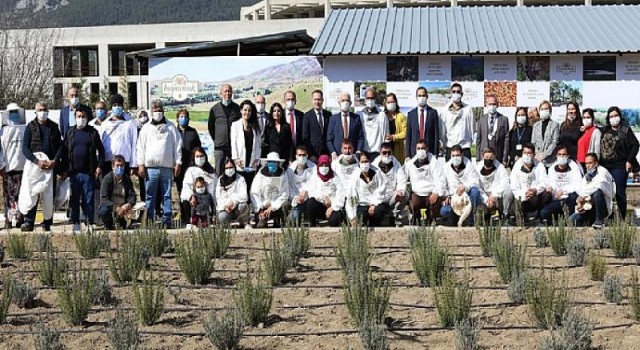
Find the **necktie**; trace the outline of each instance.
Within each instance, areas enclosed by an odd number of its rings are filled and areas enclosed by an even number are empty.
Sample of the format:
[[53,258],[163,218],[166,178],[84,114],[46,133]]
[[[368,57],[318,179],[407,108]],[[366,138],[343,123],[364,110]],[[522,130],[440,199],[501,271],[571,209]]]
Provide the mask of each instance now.
[[490,118],[489,127],[489,131],[490,133],[493,132],[494,124],[494,116],[491,116]]
[[348,129],[347,115],[345,112],[343,115],[343,139],[347,139],[349,134]]
[[318,112],[317,111],[317,116],[320,127],[322,131],[324,130],[323,119],[322,115]]
[[425,139],[424,130],[424,109],[421,108],[420,111],[419,130],[419,138]]
[[296,139],[295,136],[295,135],[294,116],[292,111],[290,111],[289,114],[289,120],[291,131],[293,141],[294,140]]

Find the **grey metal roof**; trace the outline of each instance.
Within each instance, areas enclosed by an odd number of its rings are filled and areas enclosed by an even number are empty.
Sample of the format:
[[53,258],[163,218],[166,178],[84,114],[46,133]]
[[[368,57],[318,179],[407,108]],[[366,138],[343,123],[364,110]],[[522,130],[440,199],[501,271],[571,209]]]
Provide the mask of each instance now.
[[418,54],[549,54],[572,53],[619,53],[640,52],[640,5],[603,5],[599,6],[541,6],[537,7],[517,6],[433,7],[417,7],[338,9],[331,12],[311,51],[311,55],[395,55]]

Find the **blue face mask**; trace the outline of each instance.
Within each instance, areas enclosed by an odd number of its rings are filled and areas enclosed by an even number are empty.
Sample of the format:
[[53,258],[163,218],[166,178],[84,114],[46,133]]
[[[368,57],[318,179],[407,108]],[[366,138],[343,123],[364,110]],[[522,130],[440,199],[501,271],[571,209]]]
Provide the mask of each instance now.
[[267,169],[268,169],[270,173],[275,173],[278,168],[278,165],[274,162],[268,162],[267,165]]
[[114,174],[118,177],[119,177],[123,176],[124,172],[124,168],[122,167],[115,167],[114,170]]
[[179,124],[179,125],[184,127],[188,126],[189,122],[189,118],[184,116],[180,116],[178,120]]
[[20,118],[20,116],[19,112],[11,112],[10,111],[9,116],[10,121],[15,122],[19,122]]
[[100,120],[104,120],[106,116],[106,111],[104,109],[100,108],[98,109],[96,109],[95,113],[96,117]]
[[120,117],[123,113],[123,107],[121,106],[113,106],[112,109],[112,113],[117,116]]

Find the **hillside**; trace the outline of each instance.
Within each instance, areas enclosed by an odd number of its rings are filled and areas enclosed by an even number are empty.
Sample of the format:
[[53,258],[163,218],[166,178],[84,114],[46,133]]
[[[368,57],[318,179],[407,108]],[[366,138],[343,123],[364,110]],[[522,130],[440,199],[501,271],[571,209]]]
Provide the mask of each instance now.
[[0,11],[7,15],[6,11],[12,11],[15,18],[9,25],[13,27],[74,27],[131,24],[167,23],[186,22],[217,21],[237,20],[240,18],[240,7],[256,4],[260,0],[111,0],[5,0],[4,4],[0,6]]

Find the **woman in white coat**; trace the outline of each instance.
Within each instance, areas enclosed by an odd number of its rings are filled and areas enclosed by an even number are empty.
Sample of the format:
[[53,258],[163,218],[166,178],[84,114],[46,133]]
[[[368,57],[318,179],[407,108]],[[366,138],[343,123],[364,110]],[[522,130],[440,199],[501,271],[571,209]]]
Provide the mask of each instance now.
[[232,159],[236,167],[236,171],[245,178],[247,184],[247,188],[250,188],[257,169],[260,163],[261,149],[261,142],[260,129],[258,124],[256,107],[251,101],[245,100],[240,105],[241,119],[231,124]]
[[201,177],[205,179],[207,193],[215,195],[216,177],[215,170],[209,162],[206,153],[202,147],[195,147],[192,153],[191,162],[184,176],[182,189],[180,193],[180,206],[185,210],[180,212],[190,213],[192,205],[195,205],[195,195],[193,190],[195,179]]
[[224,170],[218,180],[215,193],[215,197],[218,220],[221,224],[226,224],[233,220],[238,220],[239,224],[249,228],[249,211],[247,190],[247,186],[244,178],[236,173],[235,162],[229,159],[224,162]]

